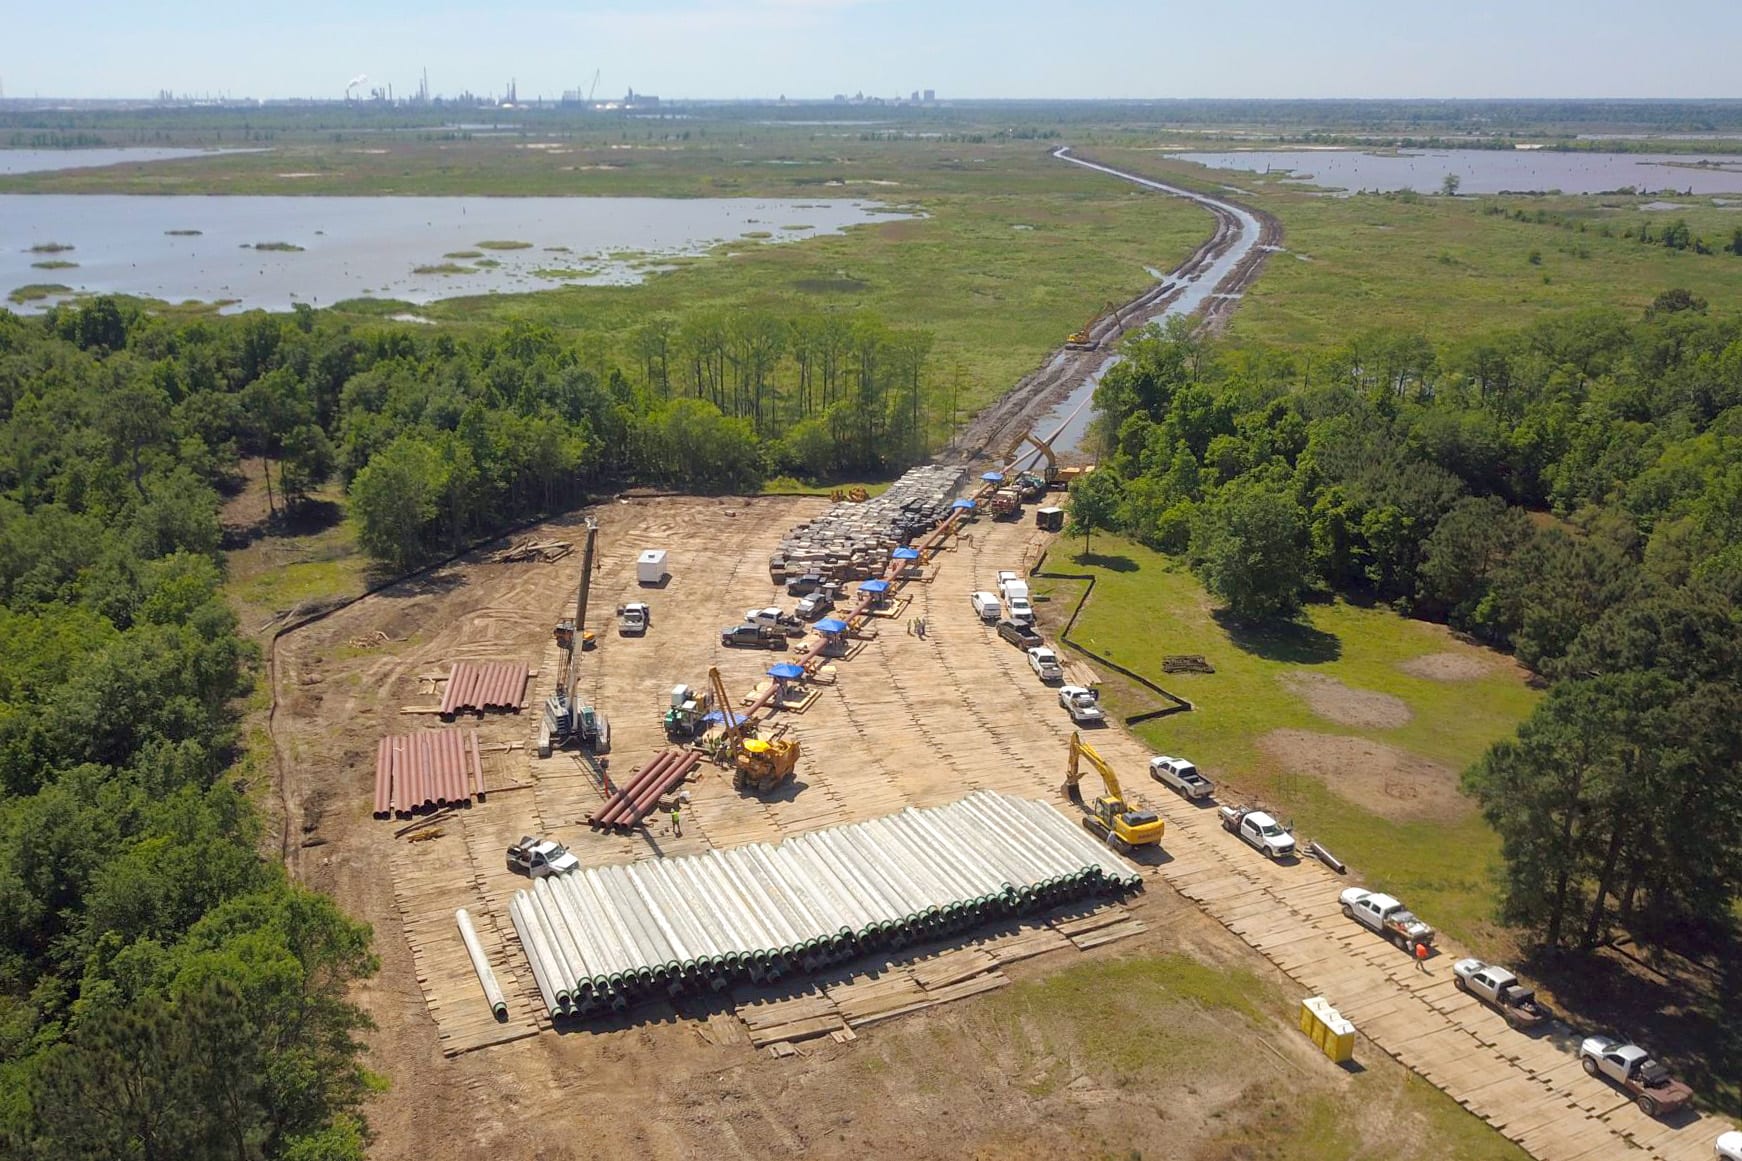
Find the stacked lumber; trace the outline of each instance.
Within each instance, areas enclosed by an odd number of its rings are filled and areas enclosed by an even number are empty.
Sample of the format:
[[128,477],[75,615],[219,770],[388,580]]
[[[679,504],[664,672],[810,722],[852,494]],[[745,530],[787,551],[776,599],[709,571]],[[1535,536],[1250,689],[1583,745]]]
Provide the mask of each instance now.
[[1203,655],[1164,655],[1162,662],[1163,671],[1170,674],[1179,673],[1193,673],[1212,674],[1216,671]]
[[800,1041],[834,1033],[847,1027],[839,1010],[828,996],[819,992],[812,992],[789,998],[738,1004],[736,1012],[748,1031],[752,1045],[759,1049],[776,1043]]
[[909,470],[884,493],[863,503],[835,503],[822,515],[792,528],[770,560],[771,579],[780,584],[788,577],[814,572],[836,581],[860,580],[882,575],[892,550],[935,528],[948,514],[963,472],[959,466],[925,465]]
[[379,818],[470,802],[474,796],[481,800],[486,796],[477,731],[448,728],[384,737],[378,742],[373,813]]
[[451,668],[439,711],[445,718],[461,712],[497,710],[516,712],[525,707],[527,682],[531,674],[524,662],[457,662]]
[[493,563],[550,562],[561,559],[572,551],[572,543],[567,541],[537,540],[530,538],[523,538],[491,554],[488,558]]
[[1147,929],[1142,922],[1134,918],[1123,905],[1100,908],[1086,915],[1054,919],[1051,925],[1080,949],[1085,950],[1137,934]]

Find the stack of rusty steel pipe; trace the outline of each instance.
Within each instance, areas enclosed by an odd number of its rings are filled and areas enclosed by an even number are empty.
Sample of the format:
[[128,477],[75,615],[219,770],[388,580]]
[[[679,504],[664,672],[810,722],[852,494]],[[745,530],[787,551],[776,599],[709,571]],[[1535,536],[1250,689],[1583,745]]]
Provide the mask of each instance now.
[[660,799],[680,785],[700,762],[701,756],[697,751],[677,750],[664,750],[633,774],[626,784],[616,790],[601,808],[589,817],[589,825],[596,828],[631,829],[655,809]]
[[538,880],[510,899],[509,914],[547,1012],[553,1019],[627,1007],[642,1001],[806,972],[868,952],[944,937],[996,918],[1039,910],[1067,900],[1136,890],[1143,877],[1057,810],[1045,804],[981,789],[952,804],[794,836],[776,844],[755,844],[701,855],[595,867]]
[[527,665],[519,662],[455,662],[451,668],[440,707],[440,715],[450,717],[458,712],[498,710],[517,712],[525,706],[527,681],[530,675]]
[[410,814],[423,810],[485,798],[478,732],[453,728],[384,737],[378,744],[373,812],[377,818]]

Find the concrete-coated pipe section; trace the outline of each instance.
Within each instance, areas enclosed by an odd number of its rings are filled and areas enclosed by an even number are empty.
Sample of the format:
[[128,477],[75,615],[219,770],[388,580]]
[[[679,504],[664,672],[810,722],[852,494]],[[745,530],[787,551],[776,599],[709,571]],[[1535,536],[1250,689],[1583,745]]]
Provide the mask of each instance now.
[[[510,913],[543,1000],[552,1014],[584,1015],[603,1003],[618,1010],[642,1000],[810,970],[864,952],[897,947],[999,916],[1018,914],[1065,899],[1135,890],[1142,883],[1138,873],[1045,804],[980,790],[955,803],[793,837],[779,844],[758,844],[696,856],[591,868],[538,883],[511,899]],[[476,952],[481,981],[488,967]]]
[[462,908],[455,912],[456,921],[481,986],[494,1015],[499,1019],[507,1018],[507,1007],[505,998],[485,955],[467,910]]

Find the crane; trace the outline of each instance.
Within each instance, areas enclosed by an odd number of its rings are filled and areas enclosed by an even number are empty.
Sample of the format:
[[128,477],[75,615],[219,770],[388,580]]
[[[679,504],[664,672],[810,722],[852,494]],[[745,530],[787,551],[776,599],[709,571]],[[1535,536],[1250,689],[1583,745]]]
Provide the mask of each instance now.
[[1084,760],[1095,769],[1103,781],[1106,793],[1094,800],[1083,820],[1085,827],[1119,852],[1128,854],[1136,847],[1159,845],[1166,825],[1154,811],[1133,808],[1125,799],[1115,772],[1090,744],[1082,740],[1080,733],[1073,730],[1070,745],[1067,778],[1062,789],[1069,799],[1080,806],[1084,805],[1079,783],[1083,775],[1082,764]]
[[605,718],[592,707],[578,705],[576,695],[579,667],[576,663],[576,653],[584,650],[590,634],[584,629],[597,536],[597,522],[588,516],[581,565],[581,572],[573,618],[558,621],[553,632],[562,655],[556,687],[547,700],[538,748],[540,756],[548,756],[554,746],[573,742],[601,752],[608,748],[609,728]]
[[596,69],[594,77],[589,87],[587,98],[587,102],[589,106],[592,104],[593,99],[600,76],[600,70]]

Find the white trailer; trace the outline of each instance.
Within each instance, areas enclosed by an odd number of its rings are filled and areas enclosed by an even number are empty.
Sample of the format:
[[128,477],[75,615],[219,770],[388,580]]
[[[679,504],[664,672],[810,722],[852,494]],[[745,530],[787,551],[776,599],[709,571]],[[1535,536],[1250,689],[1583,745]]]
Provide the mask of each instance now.
[[667,552],[663,549],[649,549],[641,551],[637,558],[637,580],[639,584],[656,586],[662,584],[669,575],[667,564]]

